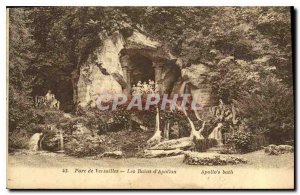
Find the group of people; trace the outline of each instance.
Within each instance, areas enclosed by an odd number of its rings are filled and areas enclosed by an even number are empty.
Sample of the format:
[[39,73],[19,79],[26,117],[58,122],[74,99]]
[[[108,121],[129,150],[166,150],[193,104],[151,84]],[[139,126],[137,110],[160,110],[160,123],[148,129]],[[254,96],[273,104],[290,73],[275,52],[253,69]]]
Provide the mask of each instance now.
[[59,110],[60,106],[60,102],[56,99],[54,94],[51,93],[51,90],[48,90],[47,94],[44,96],[36,96],[35,99],[35,106],[38,107],[46,107],[55,109]]
[[132,94],[135,95],[153,94],[158,93],[158,90],[157,83],[155,83],[152,79],[151,81],[150,78],[148,83],[139,81],[138,82],[137,84],[132,86]]

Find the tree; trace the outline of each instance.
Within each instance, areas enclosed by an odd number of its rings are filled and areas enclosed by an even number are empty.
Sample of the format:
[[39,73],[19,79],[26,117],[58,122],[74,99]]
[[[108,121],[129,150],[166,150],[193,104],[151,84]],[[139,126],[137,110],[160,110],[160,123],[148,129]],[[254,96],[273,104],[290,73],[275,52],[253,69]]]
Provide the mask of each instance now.
[[[10,36],[9,65],[10,97],[17,97],[24,96],[30,103],[30,97],[37,95],[44,95],[48,89],[52,90],[62,102],[61,106],[63,110],[70,111],[74,109],[73,97],[76,96],[76,86],[79,75],[79,69],[84,64],[95,49],[99,48],[105,39],[116,31],[121,32],[124,37],[130,36],[133,30],[141,31],[148,36],[161,42],[170,49],[172,53],[183,60],[185,66],[196,66],[201,63],[209,66],[213,75],[211,81],[219,98],[228,104],[237,101],[244,102],[248,99],[238,92],[254,93],[258,89],[265,78],[273,78],[290,93],[292,93],[292,76],[291,25],[289,8],[281,7],[37,7],[33,8],[10,8],[10,25],[9,30]],[[288,111],[293,104],[286,104]],[[265,104],[271,99],[267,96]],[[15,106],[10,103],[10,108]]]

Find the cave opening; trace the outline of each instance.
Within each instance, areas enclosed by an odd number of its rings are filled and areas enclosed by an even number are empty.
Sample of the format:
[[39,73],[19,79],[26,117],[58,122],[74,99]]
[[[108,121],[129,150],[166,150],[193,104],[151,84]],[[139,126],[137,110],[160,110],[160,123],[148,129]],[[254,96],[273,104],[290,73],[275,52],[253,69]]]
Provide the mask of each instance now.
[[144,56],[139,54],[136,54],[132,56],[131,55],[130,60],[132,64],[131,68],[132,70],[131,77],[131,81],[130,85],[132,86],[137,84],[139,81],[149,83],[149,80],[155,81],[155,71],[152,65],[152,61],[148,58]]

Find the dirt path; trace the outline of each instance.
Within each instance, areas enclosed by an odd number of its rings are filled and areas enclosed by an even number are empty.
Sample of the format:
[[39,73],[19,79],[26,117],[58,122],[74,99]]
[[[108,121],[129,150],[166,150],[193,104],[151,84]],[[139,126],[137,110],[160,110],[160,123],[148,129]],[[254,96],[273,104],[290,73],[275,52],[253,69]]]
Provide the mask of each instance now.
[[[116,159],[106,158],[95,160],[88,157],[84,158],[78,158],[72,157],[62,154],[45,153],[41,155],[24,155],[26,154],[9,155],[8,161],[11,166],[18,166],[41,167],[62,167],[69,166],[81,167],[92,166],[113,167],[117,167],[121,166],[132,167],[136,166],[141,167],[154,167],[158,166],[175,167],[191,167],[191,165],[187,165],[183,163],[183,155],[171,157],[163,158],[151,158],[153,159],[138,158]],[[254,152],[242,155],[237,155],[242,157],[248,160],[248,164],[236,165],[232,167],[243,167],[247,168],[249,167],[262,168],[294,168],[294,154],[283,154],[278,156],[270,155],[265,155],[262,150]]]
[[[8,156],[8,187],[22,188],[30,186],[34,188],[85,188],[95,189],[102,188],[152,188],[156,189],[163,188],[203,188],[207,189],[257,188],[261,189],[276,188],[293,188],[294,184],[294,158],[293,154],[285,154],[277,156],[273,156],[265,155],[262,151],[258,151],[240,156],[248,160],[247,164],[221,166],[209,166],[187,165],[183,163],[184,155],[173,157],[149,159],[134,158],[122,159],[113,159],[105,158],[97,160],[93,160],[89,158],[77,158],[66,156],[62,154],[32,155],[24,155],[20,154]],[[89,174],[87,170],[94,170],[93,174]],[[66,168],[69,172],[63,172]]]

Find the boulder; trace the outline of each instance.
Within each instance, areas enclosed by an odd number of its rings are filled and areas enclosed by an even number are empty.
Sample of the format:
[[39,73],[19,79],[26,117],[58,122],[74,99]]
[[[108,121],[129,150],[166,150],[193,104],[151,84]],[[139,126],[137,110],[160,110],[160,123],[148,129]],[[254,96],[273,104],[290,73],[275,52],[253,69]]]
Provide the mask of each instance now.
[[208,66],[203,64],[193,64],[190,66],[182,69],[181,72],[182,77],[188,80],[188,84],[190,85],[191,93],[193,97],[197,102],[201,103],[202,106],[208,106],[216,104],[216,98],[213,96],[212,91],[212,86],[210,82],[209,83],[209,78],[214,74]]
[[289,152],[293,152],[294,150],[293,146],[289,145],[278,145],[278,150],[280,151]]
[[173,150],[144,150],[144,152],[139,155],[139,157],[144,158],[158,158],[174,156],[182,155],[184,152],[184,151],[177,149]]
[[67,119],[71,119],[72,117],[72,115],[68,113],[64,113],[63,116],[63,117]]
[[114,75],[119,75],[123,81],[123,73],[121,65],[119,58],[119,53],[124,47],[124,40],[121,34],[115,32],[111,37],[107,37],[101,46],[92,53],[85,64],[81,66],[77,86],[77,101],[81,107],[85,107],[89,105],[95,108],[97,98],[100,94],[105,93],[122,93],[122,87],[120,83],[116,80]]
[[195,145],[190,137],[186,137],[178,139],[177,139],[165,141],[161,142],[158,144],[148,149],[151,150],[177,150],[175,149],[184,150],[189,150],[193,149]]
[[123,157],[123,155],[122,151],[115,151],[113,152],[104,152],[101,156],[100,154],[100,158],[106,157],[111,158],[119,159]]
[[264,148],[265,153],[271,155],[277,155],[286,153],[290,153],[294,152],[294,147],[289,145],[277,145],[279,146],[272,144]]

